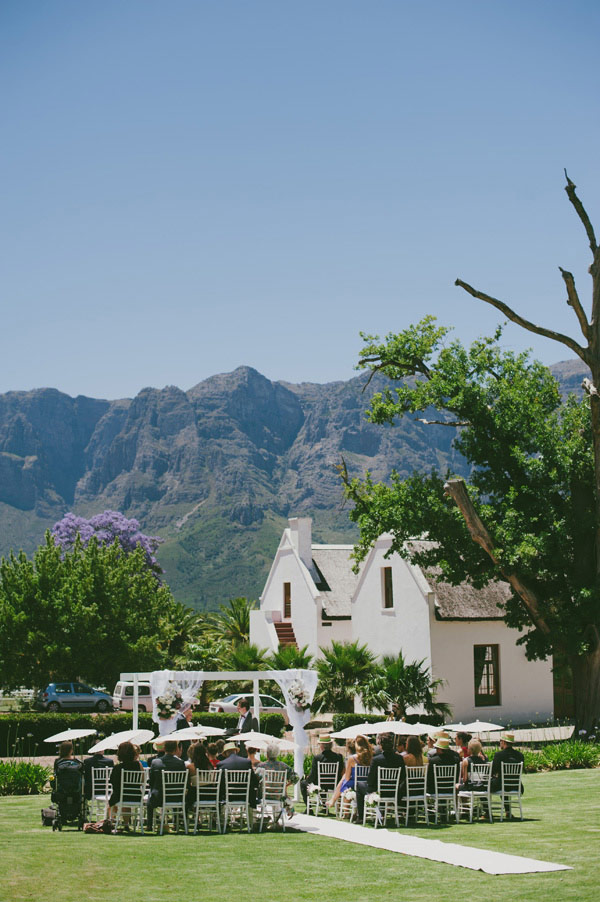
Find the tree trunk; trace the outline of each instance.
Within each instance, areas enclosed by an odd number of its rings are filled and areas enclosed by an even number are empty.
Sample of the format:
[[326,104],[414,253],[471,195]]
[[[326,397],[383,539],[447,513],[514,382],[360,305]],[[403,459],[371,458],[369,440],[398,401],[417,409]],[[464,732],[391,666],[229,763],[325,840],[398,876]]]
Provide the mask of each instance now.
[[584,655],[569,657],[573,678],[573,692],[575,708],[575,729],[574,736],[577,737],[579,730],[586,730],[586,738],[593,734],[600,735],[600,646]]

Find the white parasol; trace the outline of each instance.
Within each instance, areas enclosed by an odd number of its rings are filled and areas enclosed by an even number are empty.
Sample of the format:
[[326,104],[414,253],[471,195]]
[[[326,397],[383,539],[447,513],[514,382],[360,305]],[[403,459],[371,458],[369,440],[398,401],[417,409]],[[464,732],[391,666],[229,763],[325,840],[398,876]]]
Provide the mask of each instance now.
[[248,746],[256,748],[264,748],[271,743],[275,743],[281,751],[293,751],[296,745],[291,741],[287,739],[281,739],[274,736],[256,731],[243,732],[230,737],[230,741],[243,741]]
[[96,729],[74,729],[70,728],[45,739],[44,742],[50,742],[59,743],[63,741],[74,740],[98,733]]
[[123,742],[129,741],[137,745],[142,745],[148,742],[154,738],[154,732],[147,729],[140,729],[136,730],[129,730],[116,733],[102,739],[88,750],[88,754],[109,750],[115,750]]
[[505,730],[504,726],[488,722],[478,720],[464,725],[464,731],[472,733],[489,732],[495,732]]
[[407,736],[412,735],[422,735],[428,733],[433,730],[441,729],[430,724],[418,723],[413,724],[401,721],[382,721],[370,725],[371,728],[370,733],[392,733],[396,735],[403,735]]
[[350,726],[340,731],[330,734],[333,739],[356,739],[357,736],[362,735],[371,734],[377,732],[377,729],[373,729],[374,725],[370,723],[363,723]]

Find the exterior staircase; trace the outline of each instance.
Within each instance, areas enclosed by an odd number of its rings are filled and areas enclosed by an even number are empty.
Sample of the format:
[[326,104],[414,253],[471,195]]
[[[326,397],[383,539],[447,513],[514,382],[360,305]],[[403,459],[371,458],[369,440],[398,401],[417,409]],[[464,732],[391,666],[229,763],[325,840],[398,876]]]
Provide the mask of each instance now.
[[274,623],[280,647],[293,646],[297,648],[298,647],[293,627],[291,621],[280,621]]

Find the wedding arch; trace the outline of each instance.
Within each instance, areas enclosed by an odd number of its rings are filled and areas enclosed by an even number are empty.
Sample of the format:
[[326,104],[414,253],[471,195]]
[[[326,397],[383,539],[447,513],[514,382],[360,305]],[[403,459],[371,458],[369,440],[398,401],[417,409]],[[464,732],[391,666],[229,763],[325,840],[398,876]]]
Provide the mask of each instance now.
[[314,697],[318,680],[316,671],[305,669],[253,671],[161,671],[120,673],[120,680],[133,683],[133,730],[138,728],[138,714],[139,682],[147,682],[151,684],[153,703],[153,719],[158,725],[159,721],[155,700],[171,688],[176,688],[185,703],[191,703],[196,697],[204,681],[253,681],[253,692],[247,694],[249,699],[252,698],[255,717],[260,721],[259,681],[271,680],[277,683],[283,695],[290,724],[293,728],[294,746],[294,767],[299,776],[303,774],[304,758],[305,749],[308,745],[308,737],[304,728],[311,718],[310,705]]

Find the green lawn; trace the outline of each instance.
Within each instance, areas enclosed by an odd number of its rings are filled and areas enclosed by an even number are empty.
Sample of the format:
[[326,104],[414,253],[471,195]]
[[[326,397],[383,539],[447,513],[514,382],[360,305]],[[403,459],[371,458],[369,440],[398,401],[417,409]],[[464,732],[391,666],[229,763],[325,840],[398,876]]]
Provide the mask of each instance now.
[[465,869],[358,846],[340,841],[294,833],[143,837],[85,835],[69,829],[57,834],[41,826],[40,807],[48,804],[47,797],[5,797],[0,799],[0,901],[58,898],[63,902],[162,902],[170,899],[209,896],[220,899],[236,896],[247,902],[294,902],[298,900],[341,902],[403,897],[410,901],[464,895],[482,899],[538,900],[597,900],[600,888],[598,857],[600,849],[600,770],[529,774],[525,779],[525,822],[464,824],[411,831],[417,835],[567,864],[575,870],[554,873],[495,877]]

